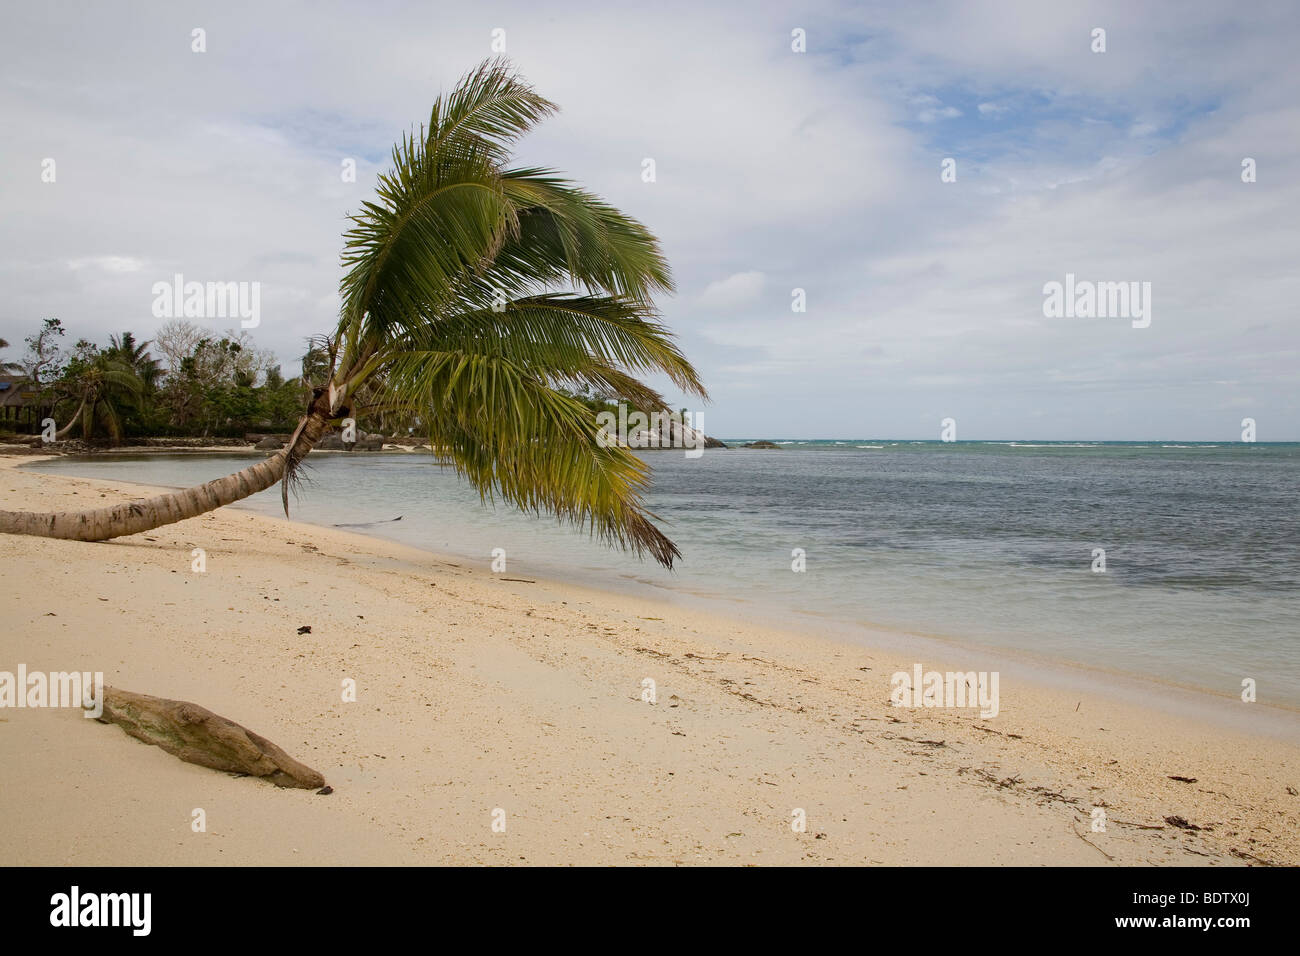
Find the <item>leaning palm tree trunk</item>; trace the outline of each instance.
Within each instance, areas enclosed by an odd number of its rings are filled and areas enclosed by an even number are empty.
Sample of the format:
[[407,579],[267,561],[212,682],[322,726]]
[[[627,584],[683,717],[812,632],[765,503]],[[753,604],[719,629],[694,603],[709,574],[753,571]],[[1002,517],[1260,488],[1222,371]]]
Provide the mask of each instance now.
[[124,504],[86,511],[44,513],[0,511],[0,533],[23,534],[86,541],[100,541],[138,533],[198,516],[243,499],[272,487],[285,476],[286,462],[298,463],[309,453],[328,426],[327,396],[318,396],[300,425],[294,441],[286,448],[267,459],[233,474],[184,490]]
[[81,420],[82,415],[85,408],[85,400],[83,399],[77,409],[63,428],[58,430],[55,434],[55,440],[63,440]]

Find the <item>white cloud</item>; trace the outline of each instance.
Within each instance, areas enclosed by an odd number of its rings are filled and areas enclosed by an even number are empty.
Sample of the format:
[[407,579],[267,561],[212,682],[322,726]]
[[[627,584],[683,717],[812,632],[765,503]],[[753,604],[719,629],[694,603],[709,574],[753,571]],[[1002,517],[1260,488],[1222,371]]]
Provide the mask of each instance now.
[[141,259],[122,256],[100,256],[75,259],[68,262],[68,268],[74,271],[91,269],[110,274],[132,273],[141,271],[145,265],[145,261]]
[[949,119],[958,117],[962,115],[961,110],[951,106],[937,109],[927,109],[920,111],[917,115],[918,122],[927,123],[931,123],[943,119]]
[[732,309],[751,304],[759,298],[765,285],[765,277],[762,272],[751,271],[734,274],[722,280],[711,282],[700,295],[698,300],[700,305],[707,308],[722,309]]
[[[711,386],[711,431],[738,433],[930,435],[925,408],[969,407],[996,436],[1015,436],[1032,408],[1062,436],[1125,437],[1125,429],[1193,438],[1219,436],[1215,410],[1240,402],[1278,438],[1300,438],[1300,356],[1294,263],[1300,250],[1300,75],[1288,68],[1300,28],[1284,7],[1257,9],[1245,20],[1209,0],[1179,4],[1179,14],[1115,0],[1075,7],[1024,0],[866,6],[817,0],[806,9],[809,52],[791,54],[786,8],[761,4],[707,6],[671,0],[643,10],[505,3],[501,18],[516,65],[564,111],[520,144],[520,163],[553,165],[639,218],[661,237],[683,294],[662,301],[665,318]],[[0,332],[13,343],[56,314],[73,335],[105,341],[111,331],[152,337],[150,283],[179,272],[205,280],[260,280],[267,306],[255,337],[291,366],[306,337],[334,321],[345,214],[368,198],[394,139],[426,118],[434,96],[489,53],[490,24],[476,8],[389,4],[371,16],[333,5],[227,3],[205,11],[208,53],[189,52],[190,16],[172,4],[143,2],[129,21],[111,6],[15,5],[0,36],[0,180],[0,277],[6,289]],[[1044,322],[1040,288],[1065,274],[1152,281],[1156,308],[1150,330]],[[958,156],[958,182],[940,184],[938,159]],[[1111,51],[1091,54],[1090,29],[1104,22]],[[1259,160],[1259,182],[1240,182],[1241,157]],[[807,289],[808,312],[790,313],[788,289]],[[40,157],[58,159],[58,182],[40,182]],[[342,158],[357,158],[358,183],[340,182]],[[642,157],[656,158],[658,182],[640,182]],[[965,111],[1000,122],[954,123]]]

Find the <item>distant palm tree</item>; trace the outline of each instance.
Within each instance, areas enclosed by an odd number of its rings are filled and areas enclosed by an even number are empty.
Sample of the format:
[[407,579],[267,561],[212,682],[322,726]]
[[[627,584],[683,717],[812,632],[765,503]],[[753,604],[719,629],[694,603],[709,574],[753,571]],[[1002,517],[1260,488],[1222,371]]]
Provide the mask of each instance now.
[[660,371],[686,393],[707,397],[698,376],[659,321],[650,296],[673,287],[656,239],[639,223],[546,168],[508,168],[510,144],[555,108],[499,61],[487,61],[434,103],[429,125],[393,148],[393,170],[379,178],[377,201],[364,203],[345,238],[342,312],[335,330],[320,343],[327,358],[293,438],[283,451],[234,475],[177,493],[88,512],[49,514],[0,512],[0,531],[94,540],[136,533],[212,510],[282,482],[284,510],[295,471],[318,440],[341,420],[387,409],[415,414],[427,425],[431,444],[490,501],[498,496],[528,512],[546,511],[589,529],[604,540],[671,565],[679,550],[653,523],[642,502],[649,468],[626,448],[600,446],[593,414],[567,390],[590,387],[643,408],[666,408],[664,398],[633,376]]
[[110,335],[110,348],[105,351],[109,356],[120,360],[132,368],[141,381],[146,391],[153,391],[162,374],[161,361],[154,359],[148,350],[151,342],[147,341],[137,344],[134,335],[129,331],[125,331],[120,335]]
[[58,388],[69,400],[78,402],[78,407],[67,424],[55,436],[60,440],[78,426],[84,439],[91,438],[99,424],[112,440],[120,441],[123,435],[122,423],[123,413],[139,397],[144,385],[130,365],[108,352],[98,352],[86,359],[76,359],[70,365]]

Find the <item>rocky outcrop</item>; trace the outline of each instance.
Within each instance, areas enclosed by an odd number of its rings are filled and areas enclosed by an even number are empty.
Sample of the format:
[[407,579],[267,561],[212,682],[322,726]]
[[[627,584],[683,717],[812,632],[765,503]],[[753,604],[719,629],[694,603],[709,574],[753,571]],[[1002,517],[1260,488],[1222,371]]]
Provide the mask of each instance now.
[[770,441],[762,440],[741,445],[740,447],[751,449],[779,449],[780,446]]
[[630,436],[626,446],[638,450],[670,449],[727,448],[726,444],[676,419],[670,418],[667,422],[652,428],[640,430]]
[[271,436],[267,436],[259,441],[254,446],[255,450],[266,451],[278,450],[284,446],[285,442]]

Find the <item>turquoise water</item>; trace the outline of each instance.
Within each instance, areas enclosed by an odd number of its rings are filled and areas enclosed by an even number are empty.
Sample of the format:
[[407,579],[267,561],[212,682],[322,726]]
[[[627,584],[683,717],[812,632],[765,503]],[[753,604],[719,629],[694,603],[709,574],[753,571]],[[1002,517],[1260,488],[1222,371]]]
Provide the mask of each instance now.
[[[677,450],[646,453],[656,475],[649,503],[684,554],[675,573],[608,549],[552,521],[481,506],[476,492],[424,455],[315,455],[309,460],[311,481],[292,513],[298,519],[371,533],[489,565],[493,548],[505,548],[509,575],[543,574],[607,588],[686,595],[773,620],[849,635],[863,627],[884,627],[1132,672],[1236,697],[1246,676],[1257,680],[1260,701],[1300,707],[1300,444],[1013,442],[912,442],[861,440],[783,442],[780,450],[711,449],[693,461]],[[248,465],[246,454],[57,459],[33,467],[78,475],[183,487]],[[277,489],[243,503],[264,514],[280,513]],[[793,549],[805,551],[806,572],[791,571]],[[1096,548],[1105,549],[1106,571],[1094,572]]]

